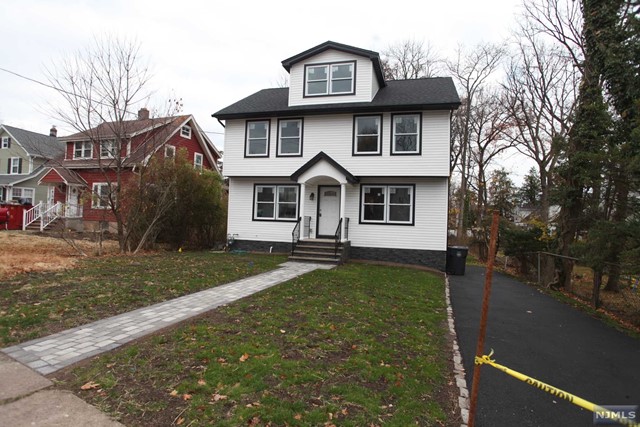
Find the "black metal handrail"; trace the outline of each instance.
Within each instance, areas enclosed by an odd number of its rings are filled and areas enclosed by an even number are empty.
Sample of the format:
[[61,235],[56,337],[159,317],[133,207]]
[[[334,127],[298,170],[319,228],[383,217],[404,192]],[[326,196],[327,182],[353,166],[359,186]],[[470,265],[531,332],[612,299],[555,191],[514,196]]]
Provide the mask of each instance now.
[[349,238],[349,219],[347,216],[345,219],[345,237],[344,235],[345,240],[348,240]]
[[293,230],[292,231],[292,242],[291,255],[294,255],[295,248],[300,238],[300,229],[301,217],[299,217]]
[[344,219],[340,218],[337,228],[334,234],[335,242],[335,251],[334,255],[337,256],[340,241],[341,241],[342,222],[343,220]]

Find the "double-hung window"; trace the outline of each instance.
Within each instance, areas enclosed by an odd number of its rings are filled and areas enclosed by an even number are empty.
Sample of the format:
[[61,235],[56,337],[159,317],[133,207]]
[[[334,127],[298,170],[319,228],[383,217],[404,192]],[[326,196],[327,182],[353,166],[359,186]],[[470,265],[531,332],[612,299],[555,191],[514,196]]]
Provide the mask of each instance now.
[[203,154],[201,153],[194,153],[194,167],[195,169],[202,170],[203,168]]
[[421,154],[421,114],[415,113],[413,114],[404,114],[392,115],[391,154]]
[[109,206],[109,195],[110,197],[109,184],[107,183],[93,183],[92,190],[93,195],[92,200],[92,208],[97,209],[107,209]]
[[191,135],[192,131],[191,127],[187,125],[181,127],[180,135],[185,138],[190,139],[191,139]]
[[338,95],[353,94],[355,86],[355,62],[311,65],[305,66],[305,96]]
[[0,148],[3,149],[11,148],[10,147],[10,137],[6,136],[5,136],[1,138]]
[[100,157],[103,158],[115,158],[116,156],[117,149],[116,148],[116,141],[114,140],[108,140],[106,141],[101,141],[100,144]]
[[355,155],[380,155],[381,153],[382,127],[381,129],[382,116],[378,115],[371,116],[354,116],[354,130],[353,153]]
[[13,158],[9,158],[8,163],[9,167],[8,168],[8,173],[11,174],[21,174],[22,159],[18,157],[11,157]]
[[247,121],[246,126],[245,153],[245,157],[269,157],[269,142],[270,124],[269,120],[262,120],[260,121]]
[[274,220],[293,221],[297,220],[298,216],[299,187],[296,185],[256,185],[254,188],[254,220]]
[[73,159],[88,159],[92,158],[93,145],[91,141],[78,141],[74,143],[74,148]]
[[33,188],[29,188],[13,187],[12,192],[11,200],[21,203],[33,204],[35,191]]
[[278,121],[278,139],[277,156],[302,156],[303,119],[283,119]]
[[164,157],[170,159],[174,159],[176,155],[176,147],[171,145],[165,145],[164,150]]
[[405,224],[413,225],[414,199],[415,187],[412,185],[362,185],[361,204],[361,223],[368,223]]

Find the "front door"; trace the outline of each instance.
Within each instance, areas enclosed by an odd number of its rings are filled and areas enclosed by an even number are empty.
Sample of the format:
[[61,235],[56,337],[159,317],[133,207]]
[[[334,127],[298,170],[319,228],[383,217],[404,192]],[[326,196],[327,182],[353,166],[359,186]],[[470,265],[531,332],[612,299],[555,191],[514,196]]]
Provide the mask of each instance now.
[[79,187],[71,185],[67,186],[67,198],[66,217],[79,217]]
[[318,222],[317,233],[319,237],[333,238],[335,234],[340,218],[340,205],[341,191],[340,186],[318,186],[318,192],[319,196],[318,203]]

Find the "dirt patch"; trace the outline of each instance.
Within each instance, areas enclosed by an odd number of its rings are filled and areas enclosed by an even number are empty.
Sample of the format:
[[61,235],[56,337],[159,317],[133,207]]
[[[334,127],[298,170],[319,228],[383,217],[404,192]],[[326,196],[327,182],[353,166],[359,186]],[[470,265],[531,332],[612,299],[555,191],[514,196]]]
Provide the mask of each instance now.
[[[59,237],[35,234],[30,232],[16,231],[0,231],[0,248],[2,248],[2,261],[0,265],[0,278],[5,279],[22,273],[63,270],[73,267],[78,260],[83,257],[71,244]],[[98,244],[89,238],[78,235],[71,236],[72,242],[88,256],[93,256],[97,254]],[[112,240],[103,241],[103,253],[118,253],[118,243]]]

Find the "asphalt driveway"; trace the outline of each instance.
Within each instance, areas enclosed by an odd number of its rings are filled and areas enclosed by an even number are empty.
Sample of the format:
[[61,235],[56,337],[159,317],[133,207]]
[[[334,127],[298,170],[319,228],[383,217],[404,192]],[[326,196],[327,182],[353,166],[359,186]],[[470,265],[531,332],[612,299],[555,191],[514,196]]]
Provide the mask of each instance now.
[[[600,405],[640,405],[640,340],[632,338],[573,308],[561,303],[529,286],[507,276],[494,272],[485,348],[485,355],[493,348],[496,362]],[[511,426],[593,426],[592,413],[526,384],[487,365],[482,366],[476,426],[492,427]],[[470,392],[473,372],[473,363],[478,335],[485,271],[484,267],[467,266],[465,276],[450,276],[451,299],[460,348]]]

